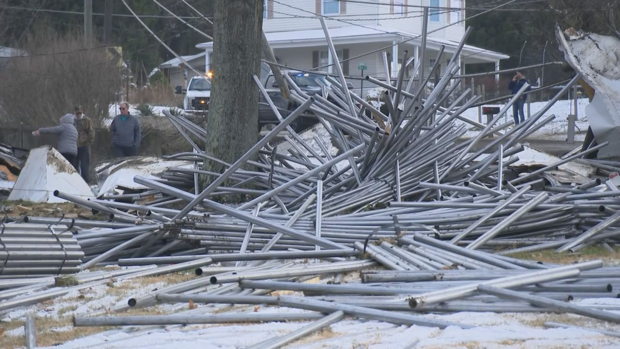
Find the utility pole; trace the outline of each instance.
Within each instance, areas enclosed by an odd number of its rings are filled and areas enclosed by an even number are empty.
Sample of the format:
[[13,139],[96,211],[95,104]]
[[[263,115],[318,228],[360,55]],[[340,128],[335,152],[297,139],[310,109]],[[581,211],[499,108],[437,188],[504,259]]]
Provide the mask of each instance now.
[[111,44],[112,42],[112,22],[113,4],[113,0],[105,0],[104,21],[104,43],[107,44]]
[[92,43],[92,0],[84,0],[84,35],[85,45],[86,47],[90,47]]

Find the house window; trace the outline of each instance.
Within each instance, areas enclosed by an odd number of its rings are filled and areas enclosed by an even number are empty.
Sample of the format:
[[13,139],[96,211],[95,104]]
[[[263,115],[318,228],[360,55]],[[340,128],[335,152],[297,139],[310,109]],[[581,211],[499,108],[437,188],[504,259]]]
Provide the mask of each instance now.
[[452,2],[452,8],[453,6],[454,10],[452,10],[452,15],[454,16],[453,23],[457,23],[461,21],[462,5],[462,0],[451,0]]
[[[329,64],[328,59],[328,51],[321,51],[319,55],[319,64],[321,67],[326,66]],[[344,55],[344,50],[340,49],[335,51],[337,51],[337,58],[340,63],[343,59]],[[342,62],[341,65],[342,67]]]
[[406,13],[406,9],[404,5],[404,0],[394,0],[394,14],[399,14],[404,16]]
[[429,7],[430,5],[429,13],[430,21],[433,22],[439,22],[440,20],[439,0],[429,0]]
[[328,15],[339,14],[340,12],[340,2],[337,0],[321,0],[322,2],[322,14],[324,15]]
[[268,18],[268,13],[267,0],[263,0],[263,18]]

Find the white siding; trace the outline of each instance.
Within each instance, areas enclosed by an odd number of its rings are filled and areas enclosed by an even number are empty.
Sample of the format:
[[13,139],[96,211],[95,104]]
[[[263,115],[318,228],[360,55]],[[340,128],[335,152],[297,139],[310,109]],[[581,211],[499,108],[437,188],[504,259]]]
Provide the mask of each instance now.
[[[282,0],[281,3],[273,3],[273,18],[265,18],[263,22],[263,28],[265,32],[275,32],[295,30],[321,29],[320,21],[316,17],[316,0]],[[326,21],[329,28],[336,28],[352,25],[346,22],[352,19],[369,19],[360,24],[366,23],[376,25],[377,11],[377,4],[372,4],[346,3],[346,14],[328,16],[335,19]],[[376,0],[370,0],[367,2],[378,1]]]

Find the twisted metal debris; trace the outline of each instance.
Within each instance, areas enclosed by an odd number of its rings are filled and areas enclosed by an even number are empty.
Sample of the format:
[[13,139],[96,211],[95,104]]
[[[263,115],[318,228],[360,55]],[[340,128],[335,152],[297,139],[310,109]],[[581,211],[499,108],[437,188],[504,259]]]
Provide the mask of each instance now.
[[[612,182],[603,184],[598,178],[578,185],[544,181],[545,172],[607,146],[603,143],[527,174],[515,175],[508,166],[516,162],[524,139],[556,117],[544,113],[580,79],[577,74],[543,109],[522,124],[498,124],[529,85],[525,85],[486,126],[463,118],[462,113],[481,99],[460,86],[456,59],[469,33],[469,29],[441,78],[426,98],[430,78],[413,79],[403,87],[403,72],[412,62],[405,53],[397,83],[368,78],[387,90],[388,116],[348,90],[339,64],[335,64],[338,79],[329,77],[322,96],[306,96],[285,73],[297,109],[284,119],[262,87],[257,84],[281,122],[232,165],[206,154],[193,139],[205,137],[207,131],[184,117],[166,114],[195,150],[168,157],[188,161],[188,166],[171,168],[157,178],[135,177],[133,181],[147,188],[144,193],[104,194],[99,199],[83,200],[56,191],[55,195],[110,216],[109,222],[27,217],[24,224],[3,224],[4,271],[0,284],[1,311],[27,305],[105,282],[194,269],[197,278],[137,296],[111,308],[112,313],[165,303],[260,304],[315,311],[295,314],[206,314],[200,308],[169,316],[101,316],[75,317],[74,326],[133,326],[263,321],[317,320],[286,337],[265,341],[255,347],[278,347],[348,316],[406,325],[471,328],[469,324],[432,319],[423,314],[467,311],[524,312],[570,312],[617,323],[619,316],[597,308],[571,305],[565,301],[587,297],[617,297],[613,292],[620,284],[620,267],[605,267],[600,260],[565,266],[538,263],[507,257],[513,253],[554,248],[559,252],[579,250],[596,243],[615,242],[620,232],[616,225],[620,219],[620,193]],[[26,262],[15,262],[25,252],[14,252],[7,233],[18,231],[34,234],[47,228],[63,249]],[[81,269],[111,264],[139,267],[111,272],[99,271],[76,275],[71,286],[50,288],[55,280],[36,277],[12,279],[6,271],[37,265],[37,274],[75,272],[82,259]],[[307,111],[315,115],[329,139],[298,134],[288,125]],[[251,199],[237,207],[220,204],[214,199],[225,194],[247,194]],[[227,166],[223,174],[200,170],[205,161],[215,161]],[[343,284],[343,273],[360,270],[362,284]],[[459,120],[467,122],[479,130],[477,137],[456,142],[467,130]],[[303,283],[310,278],[333,276],[332,285]],[[274,291],[302,291],[304,296],[268,296]],[[198,175],[210,176],[210,185],[199,192]],[[288,143],[278,145],[273,142],[286,129]],[[335,50],[327,29],[322,23],[330,50]],[[477,147],[484,137],[495,137],[487,146]],[[53,260],[54,270],[38,266]],[[301,259],[310,260],[306,265],[290,262]],[[287,153],[277,149],[288,144]],[[34,293],[18,296],[24,289]]]

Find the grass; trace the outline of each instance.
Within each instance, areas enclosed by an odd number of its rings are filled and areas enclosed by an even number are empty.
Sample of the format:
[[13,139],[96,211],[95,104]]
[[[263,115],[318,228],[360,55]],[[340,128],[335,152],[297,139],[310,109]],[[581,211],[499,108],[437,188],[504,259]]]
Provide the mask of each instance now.
[[[95,334],[109,330],[111,327],[75,327],[68,331],[57,332],[52,329],[72,326],[72,317],[67,316],[56,319],[48,317],[36,317],[35,322],[37,346],[53,346],[61,344],[71,340]],[[12,348],[23,347],[26,345],[25,336],[8,336],[3,333],[0,337],[0,348]],[[16,329],[24,325],[24,321],[16,321],[1,325],[4,332]]]
[[615,253],[611,253],[601,246],[589,246],[575,253],[571,253],[567,252],[559,253],[552,249],[530,252],[518,253],[507,255],[509,257],[520,259],[537,261],[538,262],[564,264],[570,264],[578,262],[582,262],[592,260],[601,259],[607,262],[617,261],[620,257],[620,254],[617,248],[614,249]]
[[[74,327],[70,330],[61,332],[54,331],[55,328],[61,328],[72,325],[72,312],[78,308],[79,304],[73,304],[62,308],[58,312],[58,318],[48,317],[36,317],[35,322],[38,346],[55,346],[72,340],[106,331],[113,327]],[[139,278],[126,282],[108,285],[107,294],[120,298],[129,296],[133,290],[160,283],[167,285],[186,281],[197,278],[192,272],[179,272],[165,275]],[[0,322],[0,348],[13,348],[25,346],[25,336],[9,336],[5,333],[23,326],[25,322],[18,320],[14,320],[10,322]],[[136,316],[140,315],[151,316],[168,315],[167,312],[158,307],[147,307],[145,308],[132,308],[122,313],[108,312],[112,316]],[[64,302],[74,301],[83,303],[89,299],[84,294],[71,299],[63,299]],[[38,308],[44,308],[53,305],[56,299],[52,299],[39,303]]]

